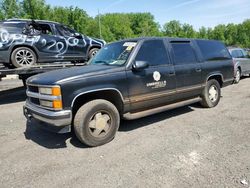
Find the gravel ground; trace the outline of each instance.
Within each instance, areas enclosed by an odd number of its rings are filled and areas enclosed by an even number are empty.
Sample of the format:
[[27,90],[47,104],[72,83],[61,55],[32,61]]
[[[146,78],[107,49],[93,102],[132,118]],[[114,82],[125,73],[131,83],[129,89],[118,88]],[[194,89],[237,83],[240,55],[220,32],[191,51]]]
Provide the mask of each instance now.
[[250,187],[250,79],[244,79],[237,85],[233,85],[222,90],[222,99],[218,106],[212,109],[204,109],[197,104],[176,109],[171,111],[132,121],[123,121],[115,139],[110,143],[100,147],[88,148],[80,143],[72,133],[61,135],[48,132],[40,129],[37,123],[27,123],[22,113],[22,108],[25,98],[25,91],[22,87],[10,89],[15,86],[21,86],[21,82],[13,80],[0,82],[0,141],[1,145],[0,150],[0,187],[79,187],[190,187]]

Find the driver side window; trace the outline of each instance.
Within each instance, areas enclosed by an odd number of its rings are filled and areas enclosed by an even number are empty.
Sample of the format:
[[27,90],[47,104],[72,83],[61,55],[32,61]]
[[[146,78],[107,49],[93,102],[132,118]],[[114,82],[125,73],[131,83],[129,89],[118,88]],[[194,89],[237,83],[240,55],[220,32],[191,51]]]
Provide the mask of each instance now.
[[169,63],[169,58],[164,44],[163,40],[159,40],[155,39],[157,40],[148,40],[144,41],[139,50],[136,56],[135,61],[144,61],[146,62],[151,66],[168,65]]
[[75,35],[75,31],[72,30],[62,25],[58,26],[57,25],[57,29],[62,36],[67,37],[71,37]]

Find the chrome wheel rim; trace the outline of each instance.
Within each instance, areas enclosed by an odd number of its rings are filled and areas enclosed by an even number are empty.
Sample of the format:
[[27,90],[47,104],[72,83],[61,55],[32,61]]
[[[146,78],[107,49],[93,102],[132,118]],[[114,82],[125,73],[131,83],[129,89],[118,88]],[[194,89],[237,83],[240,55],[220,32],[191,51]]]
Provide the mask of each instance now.
[[101,138],[106,136],[109,132],[111,128],[111,120],[112,120],[108,112],[104,111],[99,111],[101,112],[98,112],[91,117],[89,122],[88,124],[89,130],[91,135],[97,138]]
[[32,52],[28,50],[20,50],[16,53],[15,58],[15,60],[18,65],[23,66],[30,66],[34,64],[35,58]]
[[212,85],[209,89],[208,93],[209,91],[209,99],[213,102],[215,102],[218,98],[218,90],[216,86],[214,85]]
[[236,71],[236,75],[235,79],[237,83],[240,81],[240,71],[238,70]]

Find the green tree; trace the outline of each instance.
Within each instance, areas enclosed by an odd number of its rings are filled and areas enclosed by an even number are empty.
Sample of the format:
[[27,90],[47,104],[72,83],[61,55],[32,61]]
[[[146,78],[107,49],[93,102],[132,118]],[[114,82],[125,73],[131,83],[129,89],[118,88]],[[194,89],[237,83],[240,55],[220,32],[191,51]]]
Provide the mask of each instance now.
[[134,36],[138,37],[147,36],[160,36],[162,35],[159,29],[160,29],[160,25],[154,21],[154,17],[152,14],[148,13],[129,13],[128,16],[130,20],[131,24],[131,28],[134,34]]
[[200,38],[207,39],[208,37],[208,35],[207,30],[204,26],[200,28],[198,34],[197,32],[197,37]]
[[218,25],[213,29],[213,39],[218,40],[225,41],[225,35],[224,37],[226,30],[226,26],[222,24]]
[[172,20],[174,21],[166,22],[168,23],[164,24],[163,28],[163,32],[165,36],[172,37],[179,37],[181,36],[183,31],[182,30],[182,26],[180,22],[176,20]]
[[182,25],[182,30],[181,28],[182,31],[180,37],[189,38],[195,38],[196,37],[196,33],[195,30],[194,30],[192,25],[188,24],[186,24],[186,23]]
[[127,14],[124,14],[115,13],[111,14],[106,14],[101,16],[101,24],[105,26],[106,27],[102,27],[103,29],[103,36],[105,40],[110,41],[118,40],[126,38],[130,38],[134,36],[131,27],[131,23],[129,18]]
[[0,15],[2,19],[14,18],[18,18],[20,15],[19,9],[20,11],[19,6],[20,8],[19,4],[19,1],[15,0],[2,0],[0,3],[0,7],[1,11]]
[[45,3],[45,0],[24,0],[21,2],[22,8],[22,16],[23,18],[32,19],[47,19],[50,12],[51,11],[50,6]]

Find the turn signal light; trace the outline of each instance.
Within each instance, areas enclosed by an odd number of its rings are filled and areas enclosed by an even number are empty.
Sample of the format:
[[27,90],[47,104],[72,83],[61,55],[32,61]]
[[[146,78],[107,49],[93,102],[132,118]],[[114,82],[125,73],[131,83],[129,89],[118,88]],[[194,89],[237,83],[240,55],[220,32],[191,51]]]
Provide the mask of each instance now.
[[61,96],[61,89],[58,87],[53,87],[52,90],[52,95],[55,96]]
[[53,108],[56,109],[62,109],[62,101],[60,100],[54,100],[53,103]]

